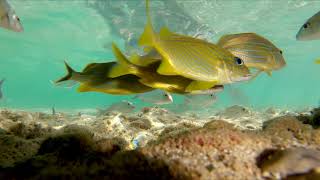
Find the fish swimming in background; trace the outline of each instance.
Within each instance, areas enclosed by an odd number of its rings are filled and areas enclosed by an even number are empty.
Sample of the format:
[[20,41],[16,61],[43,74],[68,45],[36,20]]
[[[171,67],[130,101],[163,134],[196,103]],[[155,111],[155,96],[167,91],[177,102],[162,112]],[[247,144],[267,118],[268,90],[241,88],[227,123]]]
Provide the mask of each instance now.
[[134,98],[134,99],[137,98],[144,102],[151,103],[156,105],[160,105],[169,104],[173,102],[173,98],[172,97],[169,93],[162,90],[157,89],[150,92],[145,93],[136,95]]
[[4,77],[0,82],[0,100],[3,99],[2,86],[4,81],[5,81]]
[[126,113],[130,113],[134,111],[135,109],[135,107],[132,102],[127,101],[123,100],[123,101],[118,102],[111,105],[106,109],[104,110],[100,109],[96,109],[98,110],[98,115],[104,115],[111,112]]
[[179,75],[194,80],[186,89],[186,91],[199,90],[203,90],[218,84],[222,85],[235,82],[249,80],[250,76],[250,73],[248,69],[240,58],[233,55],[228,51],[216,45],[200,39],[195,38],[190,36],[182,35],[171,32],[168,28],[164,27],[161,30],[159,34],[154,31],[149,10],[149,0],[146,0],[146,6],[147,22],[144,31],[139,40],[139,45],[141,46],[153,48],[160,54],[162,58],[161,63],[156,72],[163,75]]
[[203,108],[208,107],[215,103],[217,101],[217,97],[216,97],[215,93],[210,93],[212,94],[207,94],[189,95],[185,95],[184,98],[184,104],[189,106],[193,106],[201,107]]
[[296,36],[296,39],[300,41],[302,41],[315,40],[320,39],[320,11],[319,11],[305,22],[301,27]]
[[56,115],[56,111],[54,105],[52,108],[52,115],[55,116]]
[[74,70],[65,62],[65,64],[68,74],[54,82],[58,85],[66,81],[75,81],[80,83],[80,87],[76,90],[79,92],[88,92],[92,91],[105,93],[118,95],[119,94],[132,94],[148,92],[154,89],[144,85],[139,82],[139,77],[130,74],[114,78],[107,78],[106,75],[117,63],[116,62],[100,63],[92,63],[88,65],[84,68],[82,72],[77,72]]
[[0,27],[2,27],[8,29],[12,31],[18,32],[22,32],[23,31],[23,27],[20,21],[20,18],[16,15],[14,10],[7,0],[0,0]]
[[244,62],[246,66],[250,68],[254,68],[258,70],[252,77],[252,78],[256,77],[259,73],[264,72],[271,76],[272,71],[282,69],[286,64],[283,54],[284,53],[271,42],[265,38],[255,33],[240,33],[238,34],[231,34],[222,36],[219,40],[217,44],[218,45],[226,49],[236,56],[241,58]]

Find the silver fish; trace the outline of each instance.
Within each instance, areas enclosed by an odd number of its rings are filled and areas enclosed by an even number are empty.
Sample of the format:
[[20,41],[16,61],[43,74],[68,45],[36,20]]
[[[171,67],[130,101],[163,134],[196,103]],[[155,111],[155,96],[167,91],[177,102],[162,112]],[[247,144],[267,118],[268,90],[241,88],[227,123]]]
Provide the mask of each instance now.
[[20,19],[16,14],[14,10],[10,4],[9,4],[7,0],[0,0],[0,26],[4,28],[8,29],[12,31],[18,32],[22,32],[24,30],[22,25],[20,21]]
[[0,82],[0,101],[3,97],[2,88],[3,83],[5,80],[6,79],[2,79]]
[[296,39],[301,41],[305,41],[312,40],[320,39],[320,11],[314,15],[305,22],[301,27],[299,31],[296,36]]
[[204,107],[208,107],[215,103],[217,99],[215,93],[212,93],[208,94],[197,94],[193,95],[189,94],[190,95],[185,95],[184,100],[184,104],[189,106]]
[[157,105],[169,104],[173,102],[173,98],[172,97],[169,93],[159,89],[148,92],[141,94],[136,95],[134,98],[135,99],[137,98],[144,102],[151,103]]
[[110,106],[105,110],[100,109],[96,109],[98,110],[98,114],[100,115],[104,115],[111,112],[126,113],[132,113],[130,112],[134,111],[135,107],[131,102],[123,100],[123,101],[115,103]]

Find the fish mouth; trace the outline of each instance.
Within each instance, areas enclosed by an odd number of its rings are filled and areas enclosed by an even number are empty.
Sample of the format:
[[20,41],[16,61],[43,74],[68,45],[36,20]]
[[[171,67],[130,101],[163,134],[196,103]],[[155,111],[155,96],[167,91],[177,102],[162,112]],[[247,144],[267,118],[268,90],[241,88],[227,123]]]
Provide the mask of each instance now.
[[309,40],[309,39],[303,36],[298,33],[296,36],[296,40],[301,41],[305,41]]
[[23,32],[24,30],[23,26],[19,23],[15,25],[10,28],[12,30],[16,32]]

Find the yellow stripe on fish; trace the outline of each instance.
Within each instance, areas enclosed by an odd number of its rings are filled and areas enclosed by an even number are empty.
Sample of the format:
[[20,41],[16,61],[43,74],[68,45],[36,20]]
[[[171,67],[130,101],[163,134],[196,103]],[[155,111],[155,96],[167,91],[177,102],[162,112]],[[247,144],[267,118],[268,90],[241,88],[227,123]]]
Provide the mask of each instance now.
[[67,81],[75,81],[80,83],[80,87],[76,90],[79,92],[89,92],[91,91],[105,93],[118,95],[131,94],[142,93],[147,92],[153,90],[153,88],[146,86],[139,82],[140,78],[134,75],[126,75],[114,78],[108,78],[104,75],[107,73],[116,65],[116,62],[109,62],[107,63],[92,63],[86,66],[82,72],[77,72],[70,67],[67,63],[65,63],[67,71],[68,71],[67,75],[56,81],[57,84]]
[[231,34],[222,36],[219,40],[217,44],[223,48],[227,49],[233,54],[238,57],[239,57],[244,61],[246,66],[250,68],[255,68],[260,71],[264,71],[270,75],[272,70],[277,70],[283,68],[286,64],[285,60],[280,49],[276,47],[273,43],[261,36],[257,34],[253,33],[242,33],[238,34]]
[[[212,83],[204,82],[203,83],[186,78],[182,76],[169,76],[158,74],[156,71],[160,63],[156,63],[145,67],[135,65],[128,60],[128,59],[120,50],[114,43],[112,46],[113,52],[118,62],[117,67],[112,68],[112,70],[106,76],[112,78],[128,74],[133,74],[141,78],[139,81],[140,82],[145,85],[156,89],[160,89],[164,90],[168,92],[183,94],[188,93],[201,93],[201,91],[194,91],[197,90],[207,90],[213,87]],[[189,88],[190,85],[193,88]]]
[[[240,59],[231,54],[230,52],[216,45],[203,40],[170,32],[166,27],[162,28],[159,34],[155,32],[152,26],[151,19],[149,12],[149,1],[146,0],[147,23],[145,27],[144,31],[139,40],[139,45],[142,46],[152,47],[156,49],[158,53],[162,56],[161,64],[157,70],[158,73],[164,75],[178,75],[198,81],[204,82],[200,84],[205,84],[212,83],[210,85],[231,83],[237,81],[248,80],[250,74],[248,68],[244,66]],[[205,89],[208,85],[202,87]],[[190,86],[189,90],[193,90]]]

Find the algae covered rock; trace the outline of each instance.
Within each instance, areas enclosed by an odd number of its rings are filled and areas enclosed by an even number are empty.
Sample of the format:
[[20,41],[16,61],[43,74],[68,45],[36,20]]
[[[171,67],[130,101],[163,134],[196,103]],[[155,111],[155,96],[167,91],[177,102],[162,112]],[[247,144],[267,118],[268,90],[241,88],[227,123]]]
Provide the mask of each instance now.
[[0,168],[13,166],[16,162],[21,162],[30,158],[34,155],[35,155],[38,150],[40,146],[40,143],[36,141],[26,140],[22,138],[11,135],[1,135],[0,138]]

